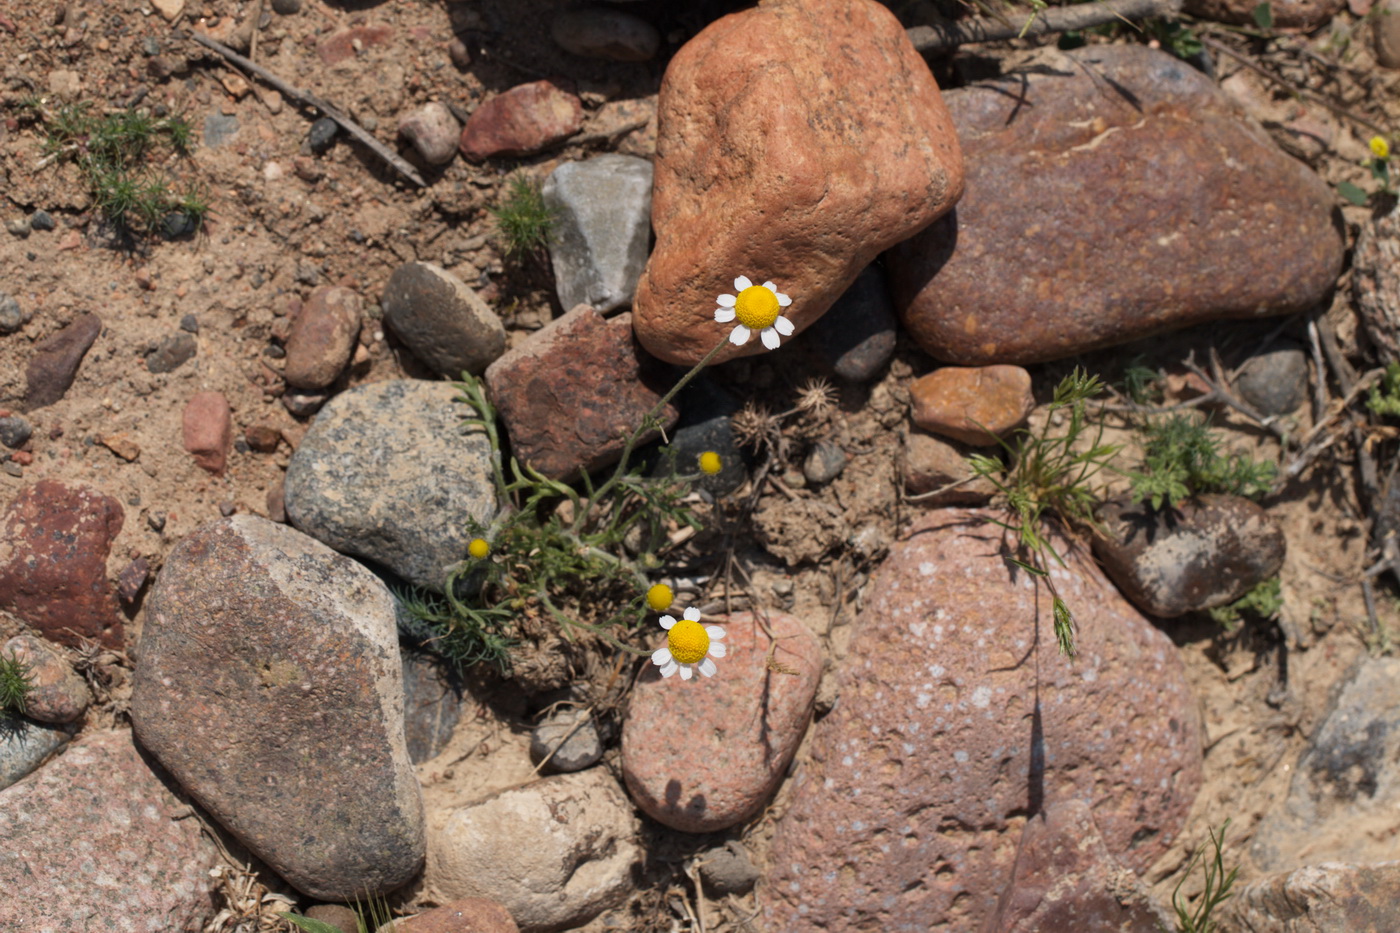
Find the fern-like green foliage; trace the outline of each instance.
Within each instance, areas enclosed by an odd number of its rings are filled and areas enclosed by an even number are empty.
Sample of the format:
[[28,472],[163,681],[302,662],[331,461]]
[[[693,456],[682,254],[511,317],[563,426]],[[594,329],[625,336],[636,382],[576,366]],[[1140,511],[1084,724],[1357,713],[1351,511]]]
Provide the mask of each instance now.
[[1044,534],[1044,520],[1052,515],[1069,527],[1094,527],[1093,513],[1099,499],[1092,481],[1115,457],[1120,447],[1103,443],[1103,419],[1089,416],[1088,403],[1103,391],[1103,382],[1078,367],[1057,385],[1045,419],[1039,430],[1020,429],[1008,440],[1001,440],[1008,461],[976,453],[969,458],[973,471],[993,483],[1015,517],[1014,522],[997,522],[1013,533],[1029,559],[1012,561],[1047,583],[1052,595],[1055,630],[1061,652],[1072,657],[1075,653],[1075,621],[1071,610],[1058,595],[1048,571],[1051,558],[1063,567],[1065,563]]
[[1272,619],[1277,616],[1283,605],[1280,577],[1275,576],[1261,582],[1232,603],[1209,610],[1210,616],[1227,631],[1235,631],[1247,617],[1262,620]]
[[[1203,845],[1194,852],[1172,895],[1172,906],[1177,915],[1178,933],[1213,933],[1218,927],[1212,916],[1215,909],[1231,896],[1231,890],[1238,871],[1238,865],[1226,873],[1224,866],[1223,852],[1226,833],[1232,820],[1226,819],[1218,831],[1210,829],[1210,842]],[[1204,877],[1204,889],[1194,905],[1181,896],[1181,888],[1199,864]],[[1207,855],[1207,848],[1214,850]]]
[[1400,417],[1400,362],[1391,362],[1387,366],[1381,378],[1380,384],[1370,390],[1367,401],[1368,409],[1379,416]]
[[1194,494],[1224,493],[1254,497],[1267,493],[1276,474],[1275,464],[1241,455],[1223,455],[1208,419],[1189,414],[1175,414],[1147,422],[1140,430],[1144,440],[1142,469],[1130,475],[1133,493],[1137,501],[1150,503],[1154,509],[1175,505]]

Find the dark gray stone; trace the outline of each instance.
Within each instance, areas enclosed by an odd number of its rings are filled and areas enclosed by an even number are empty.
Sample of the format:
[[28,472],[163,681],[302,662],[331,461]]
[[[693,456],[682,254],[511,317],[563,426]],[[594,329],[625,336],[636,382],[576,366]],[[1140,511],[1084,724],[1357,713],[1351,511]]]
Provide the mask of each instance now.
[[469,411],[454,399],[458,391],[450,383],[415,380],[388,380],[356,387],[333,397],[318,415],[292,457],[285,479],[285,507],[291,523],[332,547],[384,565],[409,582],[441,593],[449,569],[465,557],[471,535],[468,519],[489,523],[496,508],[490,474],[490,444],[480,429],[464,430],[460,422]]
[[162,222],[163,232],[167,239],[177,239],[181,237],[191,235],[198,229],[198,225],[191,216],[183,212],[173,212],[166,215]]
[[33,434],[33,427],[26,419],[18,415],[0,417],[0,444],[13,449],[17,449],[23,446]]
[[165,338],[146,359],[147,370],[154,374],[173,372],[197,354],[197,342],[191,334],[184,332]]
[[587,711],[574,708],[561,708],[539,723],[532,732],[530,752],[532,760],[538,765],[548,757],[546,768],[559,772],[571,772],[580,771],[591,766],[602,758],[603,748],[599,734]]
[[0,789],[11,786],[32,772],[49,756],[71,740],[75,727],[40,723],[22,716],[0,720]]
[[45,231],[50,231],[56,229],[56,224],[54,219],[50,213],[41,209],[37,209],[31,214],[29,221],[31,226],[34,230]]
[[[460,717],[462,698],[462,691],[441,661],[431,655],[405,649],[402,653],[402,665],[405,701],[405,730],[409,755],[414,764],[420,764],[434,757],[446,746]],[[402,616],[403,609],[396,601],[396,614]]]
[[722,846],[703,853],[697,863],[702,878],[710,891],[721,896],[732,894],[739,895],[745,894],[753,888],[760,875],[746,848],[737,840],[730,840]]
[[1308,385],[1308,368],[1305,354],[1300,347],[1288,345],[1271,349],[1251,357],[1240,366],[1235,379],[1234,388],[1242,399],[1266,416],[1290,414],[1306,401]]
[[415,355],[433,370],[450,378],[459,378],[464,371],[477,376],[505,352],[506,341],[504,326],[490,306],[456,276],[434,264],[421,262],[408,262],[396,269],[385,286],[382,301],[385,320]]
[[272,0],[271,6],[274,11],[280,15],[294,15],[300,12],[302,5],[302,0]]
[[803,474],[808,482],[819,485],[827,483],[839,476],[848,461],[847,455],[839,445],[828,439],[822,439],[815,444],[804,461]]
[[556,14],[550,30],[554,41],[567,51],[579,56],[623,62],[643,62],[654,57],[660,46],[661,37],[655,27],[640,17],[604,6],[590,5],[566,9]]
[[738,401],[703,372],[680,393],[681,419],[670,435],[671,444],[656,451],[649,471],[651,475],[664,475],[672,470],[680,474],[693,474],[699,471],[698,458],[707,451],[714,451],[721,458],[721,472],[711,475],[701,474],[696,482],[698,487],[716,496],[723,496],[739,488],[747,477],[746,462],[734,436],[730,418],[739,408]]
[[329,150],[334,142],[340,126],[330,117],[322,117],[313,123],[308,133],[307,140],[307,146],[312,153],[322,154]]
[[823,316],[809,328],[807,338],[823,361],[841,378],[855,382],[870,380],[887,362],[895,349],[897,321],[891,297],[882,269],[877,263],[866,267],[847,290]]
[[150,594],[131,698],[131,718],[138,740],[207,811],[280,876],[311,897],[335,901],[382,894],[407,882],[421,868],[426,846],[422,796],[406,749],[400,659],[391,594],[371,571],[293,529],[255,516],[236,516],[200,526],[171,551]]
[[31,319],[32,315],[24,312],[15,298],[10,295],[0,291],[0,334],[11,334],[17,332]]
[[605,154],[579,162],[566,162],[549,175],[541,191],[545,202],[556,212],[550,251],[561,307],[571,309],[579,304],[589,304],[602,314],[631,303],[639,277],[647,260],[650,234],[652,167],[648,160],[622,154]]
[[217,148],[230,142],[239,130],[239,123],[236,115],[210,114],[205,118],[203,136],[203,145],[208,148]]
[[199,325],[198,318],[193,314],[187,314],[182,317],[179,325],[180,329],[192,334],[199,334]]

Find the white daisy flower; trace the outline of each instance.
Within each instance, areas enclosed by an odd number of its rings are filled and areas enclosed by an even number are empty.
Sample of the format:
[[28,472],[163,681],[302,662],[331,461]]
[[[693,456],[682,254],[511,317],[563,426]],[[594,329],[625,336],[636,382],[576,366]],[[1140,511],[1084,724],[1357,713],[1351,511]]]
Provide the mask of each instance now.
[[755,330],[760,332],[760,338],[767,349],[774,350],[780,346],[780,336],[791,336],[794,331],[793,323],[781,314],[781,309],[791,305],[791,297],[777,291],[775,284],[770,280],[756,287],[747,276],[738,276],[733,283],[738,295],[722,294],[718,296],[715,320],[721,324],[737,320],[729,340],[736,345],[744,345]]
[[700,625],[701,614],[698,608],[692,607],[685,610],[680,621],[669,615],[661,616],[660,623],[668,632],[668,644],[653,653],[652,660],[659,668],[663,677],[669,677],[679,671],[682,680],[691,680],[696,669],[706,677],[714,676],[717,668],[712,659],[726,656],[726,646],[719,641],[725,637],[725,631],[720,625]]

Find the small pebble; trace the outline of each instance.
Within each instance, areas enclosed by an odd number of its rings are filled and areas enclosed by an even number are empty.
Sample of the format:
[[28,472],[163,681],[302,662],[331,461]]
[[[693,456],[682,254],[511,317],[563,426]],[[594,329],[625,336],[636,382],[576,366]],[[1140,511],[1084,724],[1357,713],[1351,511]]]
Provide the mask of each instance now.
[[289,413],[298,418],[305,418],[310,417],[318,411],[330,397],[330,392],[305,392],[292,390],[283,394],[281,401]]
[[312,124],[307,137],[307,145],[310,151],[315,154],[322,154],[329,150],[333,144],[339,128],[335,120],[329,117],[322,117]]
[[192,217],[182,212],[173,212],[166,215],[162,222],[163,231],[167,239],[173,240],[185,236],[192,235],[197,229],[197,225]]
[[193,337],[185,332],[163,339],[155,350],[147,357],[146,364],[149,372],[155,374],[172,372],[197,354],[197,344]]
[[272,7],[273,11],[280,15],[294,15],[300,12],[302,8],[302,0],[272,0]]
[[6,222],[6,230],[12,235],[23,238],[27,238],[31,232],[31,221],[27,218],[18,218]]
[[218,507],[220,512],[223,517],[230,517],[237,512],[237,507],[235,502],[225,500],[219,503]]
[[591,718],[579,725],[579,719],[588,715],[586,710],[564,708],[557,711],[534,728],[531,741],[531,758],[537,765],[553,752],[546,767],[561,772],[580,771],[596,763],[602,756],[603,750],[601,741]]
[[0,417],[0,444],[13,449],[19,449],[31,438],[33,431],[32,425],[24,418],[18,415],[11,415],[4,417]]
[[748,853],[741,843],[731,840],[722,847],[712,849],[702,854],[698,861],[699,872],[709,890],[718,895],[745,894],[754,887],[759,874]]
[[19,331],[30,319],[30,315],[23,312],[17,300],[0,290],[0,334],[10,334]]
[[165,513],[161,512],[152,512],[147,514],[147,523],[150,528],[157,532],[163,531],[166,525],[167,517]]
[[181,320],[179,325],[180,329],[192,334],[199,334],[199,325],[198,318],[193,314],[186,314]]
[[449,56],[454,66],[460,70],[465,70],[471,66],[473,59],[470,51],[464,42],[460,39],[454,39],[448,46]]
[[34,230],[45,231],[50,231],[56,229],[56,223],[51,214],[42,209],[36,209],[29,218],[29,223]]
[[18,478],[23,477],[23,470],[21,466],[11,460],[6,460],[0,466],[7,475]]
[[848,459],[841,447],[830,440],[824,439],[815,444],[804,462],[803,473],[808,482],[817,485],[825,484],[836,478],[844,469]]

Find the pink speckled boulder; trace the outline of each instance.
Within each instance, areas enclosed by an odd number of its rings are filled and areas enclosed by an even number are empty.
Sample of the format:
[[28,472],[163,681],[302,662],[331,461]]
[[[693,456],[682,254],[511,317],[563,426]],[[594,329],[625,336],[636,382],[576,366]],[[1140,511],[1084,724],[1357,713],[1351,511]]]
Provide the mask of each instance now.
[[739,613],[725,620],[727,655],[716,662],[720,669],[714,677],[682,682],[678,676],[663,680],[657,668],[649,665],[636,684],[622,732],[623,776],[633,800],[649,816],[673,828],[689,832],[710,832],[726,828],[746,819],[764,805],[775,790],[804,733],[823,668],[818,640],[800,620],[777,612],[766,620],[778,644],[774,660],[796,673],[771,672],[765,662],[772,642],[750,613]]
[[1183,825],[1201,781],[1200,726],[1182,664],[1171,641],[1134,610],[1088,558],[1055,536],[1051,540],[1070,565],[1052,572],[1056,587],[1078,619],[1078,656],[1072,661],[1057,652],[1048,590],[1005,559],[1003,530],[989,522],[997,512],[947,509],[921,517],[873,576],[838,678],[839,702],[814,731],[810,760],[798,775],[791,806],[778,825],[759,902],[768,930],[835,932],[875,929],[974,930],[988,917],[1010,875],[1024,818],[1052,802],[1077,798],[1089,804],[1109,852],[1135,870],[1142,871],[1166,851]]
[[[633,324],[645,349],[668,362],[693,366],[730,330],[713,321],[716,295],[732,292],[733,278],[743,274],[759,284],[771,278],[794,302],[784,313],[800,333],[824,314],[880,252],[921,230],[951,208],[963,190],[963,164],[958,139],[934,78],[894,15],[876,0],[764,0],[756,6],[718,19],[684,45],[671,60],[660,86],[652,213],[657,242],[635,292]],[[758,339],[739,349],[729,344],[716,360],[764,352]]]
[[168,779],[154,771],[129,730],[91,734],[32,776],[0,792],[0,822],[6,838],[0,864],[0,931],[121,930],[130,933],[198,933],[212,914],[214,881],[207,872],[221,861],[216,847],[201,831],[199,820],[168,790]]

